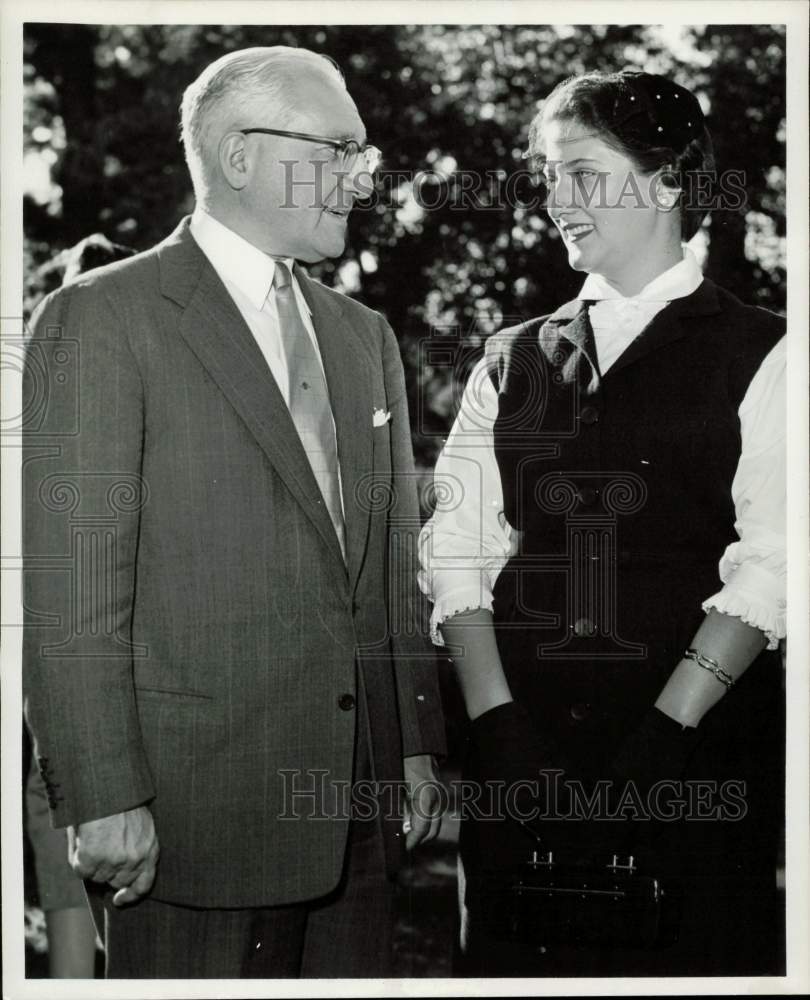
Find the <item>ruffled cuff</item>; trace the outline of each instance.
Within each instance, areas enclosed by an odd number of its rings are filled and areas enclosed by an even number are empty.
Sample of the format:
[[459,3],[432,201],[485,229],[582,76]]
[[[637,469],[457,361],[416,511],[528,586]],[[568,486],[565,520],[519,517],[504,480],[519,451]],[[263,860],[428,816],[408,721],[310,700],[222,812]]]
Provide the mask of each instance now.
[[430,638],[436,646],[442,647],[446,645],[439,631],[440,625],[457,614],[468,611],[493,609],[493,598],[491,588],[486,580],[482,579],[477,583],[470,583],[437,593],[430,620]]
[[707,613],[711,607],[730,616],[739,618],[746,623],[763,631],[768,639],[768,650],[777,649],[779,640],[786,636],[786,603],[783,582],[772,574],[753,563],[743,563],[729,576],[723,588],[703,602],[703,610]]

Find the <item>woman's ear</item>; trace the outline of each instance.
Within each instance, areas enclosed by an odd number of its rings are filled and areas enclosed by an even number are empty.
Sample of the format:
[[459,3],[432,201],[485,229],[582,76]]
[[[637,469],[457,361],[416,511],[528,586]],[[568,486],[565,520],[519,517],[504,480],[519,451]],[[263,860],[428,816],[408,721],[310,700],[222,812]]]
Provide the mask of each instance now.
[[664,169],[655,180],[654,190],[655,204],[658,210],[666,212],[672,211],[678,205],[682,190],[672,172]]
[[243,189],[247,183],[249,172],[249,165],[246,151],[244,134],[240,132],[229,132],[221,139],[218,149],[218,154],[220,169],[228,185],[234,190],[238,191]]

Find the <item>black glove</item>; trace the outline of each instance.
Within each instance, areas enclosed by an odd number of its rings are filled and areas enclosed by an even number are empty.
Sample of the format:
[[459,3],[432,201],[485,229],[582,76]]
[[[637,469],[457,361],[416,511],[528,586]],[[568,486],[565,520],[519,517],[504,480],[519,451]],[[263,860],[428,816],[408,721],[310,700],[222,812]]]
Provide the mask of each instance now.
[[470,722],[471,736],[478,754],[482,776],[509,782],[524,780],[538,780],[540,771],[553,766],[552,756],[553,752],[547,741],[543,739],[524,708],[514,700],[489,710]]
[[503,802],[510,807],[507,814],[525,827],[531,827],[533,814],[542,815],[548,807],[548,789],[553,784],[559,785],[566,775],[557,773],[567,770],[562,755],[539,731],[522,705],[513,701],[498,706],[486,712],[471,722],[470,729],[475,758],[474,773],[483,782],[502,782],[504,786]]
[[[625,822],[612,821],[613,833],[609,833],[611,824],[604,824],[615,849],[626,854],[653,849],[658,828],[654,822],[657,808],[664,806],[668,798],[682,798],[682,790],[677,786],[702,736],[697,728],[683,726],[653,706],[645,714],[638,725],[626,739],[609,765],[607,775],[611,782],[609,801],[611,814],[620,816]],[[653,791],[659,782],[675,782],[674,786],[660,785],[658,791]]]
[[640,723],[625,741],[610,764],[609,775],[615,786],[615,790],[620,796],[627,783],[632,782],[645,802],[650,791],[656,783],[665,780],[677,781],[682,777],[689,759],[700,741],[701,735],[697,728],[683,726],[653,706],[645,714]]

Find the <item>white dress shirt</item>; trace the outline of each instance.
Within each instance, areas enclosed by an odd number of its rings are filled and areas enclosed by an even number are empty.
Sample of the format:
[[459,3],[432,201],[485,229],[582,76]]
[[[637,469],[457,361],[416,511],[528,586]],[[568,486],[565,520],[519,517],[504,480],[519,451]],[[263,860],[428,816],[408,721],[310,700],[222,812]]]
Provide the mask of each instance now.
[[[435,469],[437,509],[420,534],[420,587],[432,602],[431,635],[436,645],[444,645],[437,625],[462,610],[492,609],[494,585],[503,567],[518,550],[519,536],[506,521],[499,471],[494,453],[493,428],[498,412],[498,397],[482,359],[470,375],[457,417]],[[765,358],[751,382],[739,408],[742,449],[732,488],[738,540],[727,547],[718,565],[722,588],[703,602],[705,612],[713,607],[763,630],[772,650],[785,634],[786,550],[785,521],[786,497],[786,345],[783,337]],[[668,302],[693,293],[703,278],[692,251],[684,247],[684,258],[645,286],[636,296],[626,298],[597,275],[589,275],[578,298],[595,301],[589,310],[601,373],[605,373],[632,341]]]
[[[216,271],[249,327],[277,383],[286,403],[289,404],[289,382],[287,365],[282,345],[273,284],[276,261],[201,209],[196,208],[190,222],[191,234]],[[321,357],[309,309],[293,271],[294,259],[284,259],[292,277],[292,283],[303,322],[311,337],[319,362]]]
[[[289,407],[289,371],[282,343],[274,288],[275,260],[198,207],[193,213],[190,224],[191,234],[225,286],[244,319],[263,355],[285,401]],[[294,292],[303,323],[310,336],[319,362],[323,365],[318,343],[311,317],[311,312],[295,276],[293,258],[283,259],[290,272]],[[338,466],[339,483],[342,487],[341,473]],[[343,501],[341,488],[341,506]]]

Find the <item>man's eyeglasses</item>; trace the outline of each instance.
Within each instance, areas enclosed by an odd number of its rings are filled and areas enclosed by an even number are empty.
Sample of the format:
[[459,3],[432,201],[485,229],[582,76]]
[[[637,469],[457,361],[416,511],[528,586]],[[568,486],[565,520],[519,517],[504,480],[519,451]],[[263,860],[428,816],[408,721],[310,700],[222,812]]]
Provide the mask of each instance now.
[[328,146],[336,150],[337,165],[339,170],[349,172],[355,169],[358,159],[361,158],[366,171],[372,174],[376,171],[382,158],[382,153],[378,148],[372,145],[361,146],[355,139],[342,140],[292,131],[264,128],[250,128],[239,130],[245,135],[255,133],[286,137]]

